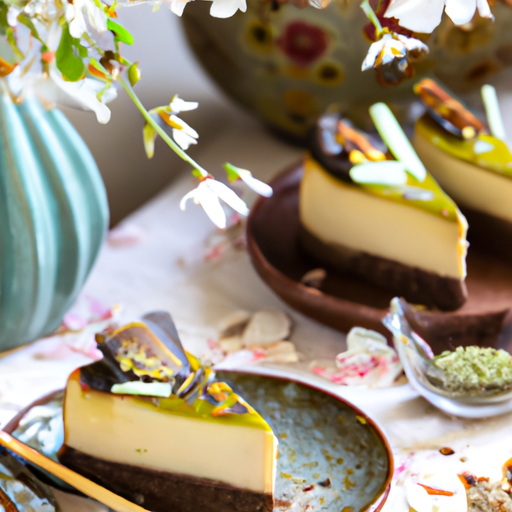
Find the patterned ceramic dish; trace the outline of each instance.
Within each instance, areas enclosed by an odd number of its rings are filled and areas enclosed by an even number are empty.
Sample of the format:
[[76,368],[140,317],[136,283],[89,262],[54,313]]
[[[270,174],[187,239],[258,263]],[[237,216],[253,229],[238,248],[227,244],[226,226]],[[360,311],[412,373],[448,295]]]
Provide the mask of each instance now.
[[[378,511],[382,508],[389,492],[393,468],[393,456],[387,440],[379,428],[368,416],[346,401],[319,388],[288,378],[228,371],[219,371],[218,376],[223,380],[230,382],[264,417],[271,425],[280,442],[276,488],[276,510],[310,509],[325,512]],[[62,423],[61,418],[62,392],[57,392],[38,401],[19,413],[4,429],[52,459],[55,455],[62,442]],[[49,476],[38,472],[39,477],[55,486],[62,486],[55,479],[48,481]]]

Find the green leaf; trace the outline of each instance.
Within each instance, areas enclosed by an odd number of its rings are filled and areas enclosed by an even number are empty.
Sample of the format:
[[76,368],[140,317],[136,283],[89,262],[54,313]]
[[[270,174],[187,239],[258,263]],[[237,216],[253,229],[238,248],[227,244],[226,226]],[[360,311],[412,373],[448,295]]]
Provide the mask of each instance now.
[[87,57],[88,57],[88,49],[81,45],[80,40],[76,39],[74,41],[76,42],[75,47],[77,50],[79,56],[83,59]]
[[6,29],[10,27],[7,21],[8,6],[3,2],[1,2],[0,5],[0,35],[5,36],[6,32]]
[[62,36],[56,54],[56,63],[57,67],[67,81],[78,81],[84,76],[85,70],[85,66],[78,52],[77,47],[80,46],[79,41],[71,36],[69,30],[69,26],[66,22],[62,28]]
[[241,178],[238,171],[238,167],[235,166],[229,163],[224,163],[224,168],[226,171],[229,182],[233,182]]
[[154,151],[156,135],[156,132],[150,124],[146,123],[143,129],[143,138],[144,146],[146,153],[148,159],[151,159],[154,155]]
[[111,19],[107,19],[107,28],[115,33],[116,37],[119,41],[128,45],[132,45],[134,41],[133,37],[129,31],[121,25]]
[[127,71],[128,78],[131,86],[133,87],[141,78],[141,73],[139,68],[138,67],[138,62],[136,62],[129,66],[129,67]]

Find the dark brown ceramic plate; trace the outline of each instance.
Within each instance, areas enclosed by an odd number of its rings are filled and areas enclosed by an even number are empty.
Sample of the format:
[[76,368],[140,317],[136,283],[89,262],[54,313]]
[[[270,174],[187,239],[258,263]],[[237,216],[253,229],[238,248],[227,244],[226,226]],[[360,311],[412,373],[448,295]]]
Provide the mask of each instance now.
[[[274,191],[273,197],[260,199],[253,208],[248,221],[247,229],[248,249],[255,268],[265,282],[286,302],[299,311],[322,323],[344,332],[355,326],[360,326],[375,330],[389,336],[381,321],[386,313],[393,294],[346,274],[328,273],[319,290],[299,283],[305,273],[319,266],[309,259],[301,250],[298,243],[299,222],[298,203],[299,186],[303,171],[300,163],[280,174],[271,184]],[[410,308],[408,312],[409,321],[414,329],[431,344],[435,352],[461,345],[478,345],[495,346],[512,306],[512,266],[471,248],[467,259],[468,271],[467,283],[468,299],[465,305],[457,311],[446,313],[422,309]]]
[[[378,426],[364,413],[348,402],[311,383],[291,378],[281,372],[265,369],[260,374],[232,371],[217,371],[218,378],[230,382],[268,421],[279,440],[279,457],[277,465],[275,512],[291,510],[317,510],[321,512],[359,511],[377,512],[383,507],[389,493],[393,471],[393,456],[388,442]],[[44,443],[51,437],[59,439],[59,430],[50,418],[61,418],[62,392],[57,392],[41,399],[19,413],[4,429],[37,450],[43,450]],[[23,438],[22,430],[27,428],[30,421],[30,439]],[[61,444],[57,442],[48,455],[52,457]]]

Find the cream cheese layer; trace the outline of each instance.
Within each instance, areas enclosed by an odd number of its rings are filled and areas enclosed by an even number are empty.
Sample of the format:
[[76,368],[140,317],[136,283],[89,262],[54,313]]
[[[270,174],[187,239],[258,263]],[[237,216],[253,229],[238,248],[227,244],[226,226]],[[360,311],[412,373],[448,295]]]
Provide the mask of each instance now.
[[64,407],[65,445],[97,458],[113,462],[218,481],[235,487],[263,493],[273,493],[276,466],[277,440],[271,430],[248,426],[187,416],[163,409],[151,401],[127,395],[116,395],[91,389],[82,390],[79,380],[79,373],[75,372],[70,377],[67,384]]
[[483,212],[512,223],[512,179],[507,174],[495,172],[462,159],[452,156],[432,143],[416,129],[413,141],[414,148],[429,171],[452,198],[459,203],[475,210]]
[[398,262],[443,276],[460,279],[466,276],[465,258],[467,246],[466,238],[467,222],[457,209],[455,216],[444,217],[426,209],[421,209],[417,204],[409,206],[405,201],[398,201],[374,194],[357,185],[351,185],[335,178],[325,171],[314,159],[306,157],[305,168],[300,190],[300,217],[302,225],[325,243],[341,245],[351,249]]

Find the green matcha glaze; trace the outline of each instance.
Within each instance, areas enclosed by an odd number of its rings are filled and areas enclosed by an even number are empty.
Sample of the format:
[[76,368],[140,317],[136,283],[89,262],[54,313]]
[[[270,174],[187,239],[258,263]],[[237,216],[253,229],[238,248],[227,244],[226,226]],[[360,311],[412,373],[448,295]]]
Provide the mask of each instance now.
[[[429,212],[435,215],[451,221],[459,222],[461,215],[455,202],[448,196],[444,192],[432,176],[428,172],[424,181],[420,181],[407,172],[407,181],[405,185],[362,184],[353,182],[349,185],[344,181],[335,176],[309,155],[306,157],[317,165],[341,186],[350,186],[362,189],[366,192],[381,198]],[[413,198],[413,193],[422,191],[430,194],[429,199],[417,199]]]
[[196,398],[192,404],[188,404],[185,399],[172,396],[166,399],[154,399],[137,396],[130,397],[138,404],[153,408],[157,408],[163,413],[170,413],[181,416],[219,423],[240,426],[251,427],[267,431],[271,431],[270,425],[249,405],[245,403],[249,411],[244,414],[227,414],[213,417],[212,412],[215,406],[207,401]]
[[[421,182],[408,173],[407,183],[404,187],[388,186],[372,184],[364,185],[357,184],[368,192],[379,197],[391,200],[409,206],[424,210],[451,221],[458,221],[460,214],[456,204],[449,196],[447,196],[431,175],[427,173],[426,178]],[[432,193],[431,198],[427,199],[414,199],[412,195],[408,196],[416,189]],[[410,190],[408,187],[414,188]]]
[[424,116],[417,121],[416,128],[416,132],[432,144],[450,155],[478,166],[485,169],[507,177],[512,179],[512,154],[507,144],[503,141],[491,135],[486,134],[482,134],[472,139],[462,139],[450,134],[428,117]]

